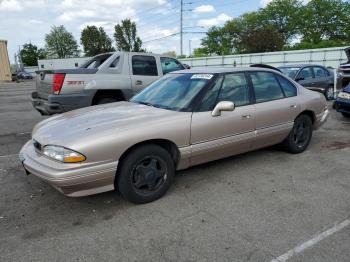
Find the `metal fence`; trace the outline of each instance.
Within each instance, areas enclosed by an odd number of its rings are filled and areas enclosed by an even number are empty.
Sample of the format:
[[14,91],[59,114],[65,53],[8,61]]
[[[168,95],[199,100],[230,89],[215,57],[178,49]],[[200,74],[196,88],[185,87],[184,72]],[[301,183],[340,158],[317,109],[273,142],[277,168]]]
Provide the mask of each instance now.
[[193,58],[181,59],[181,62],[188,64],[192,67],[219,66],[225,66],[230,67],[234,66],[241,67],[245,67],[254,64],[266,64],[277,67],[278,66],[293,64],[320,64],[327,67],[338,68],[340,64],[348,60],[344,51],[344,47],[336,47],[334,48],[311,49],[305,50],[285,51],[248,54],[203,57],[199,58]]

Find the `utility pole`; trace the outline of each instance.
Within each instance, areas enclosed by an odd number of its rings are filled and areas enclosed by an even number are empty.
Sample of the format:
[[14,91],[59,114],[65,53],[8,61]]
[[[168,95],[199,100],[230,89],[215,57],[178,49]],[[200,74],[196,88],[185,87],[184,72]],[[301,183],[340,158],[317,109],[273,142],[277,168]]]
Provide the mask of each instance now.
[[18,45],[18,57],[19,67],[20,71],[24,71],[22,59],[21,54],[21,47],[22,46]]
[[183,53],[183,0],[180,0],[180,54],[182,57]]
[[189,41],[189,56],[191,57],[192,56],[191,47],[191,38]]

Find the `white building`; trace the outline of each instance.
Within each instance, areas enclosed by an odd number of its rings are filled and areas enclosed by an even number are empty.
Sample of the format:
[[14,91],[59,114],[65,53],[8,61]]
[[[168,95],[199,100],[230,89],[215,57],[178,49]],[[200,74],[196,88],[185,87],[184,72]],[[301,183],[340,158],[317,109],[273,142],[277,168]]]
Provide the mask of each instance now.
[[341,63],[347,62],[347,57],[344,51],[345,47],[337,47],[333,48],[326,48],[302,50],[284,51],[248,54],[244,54],[221,56],[215,56],[181,59],[182,62],[192,67],[219,66],[229,66],[246,67],[252,64],[267,64],[276,67],[284,65],[299,64],[316,64],[323,65],[327,67],[338,68]]

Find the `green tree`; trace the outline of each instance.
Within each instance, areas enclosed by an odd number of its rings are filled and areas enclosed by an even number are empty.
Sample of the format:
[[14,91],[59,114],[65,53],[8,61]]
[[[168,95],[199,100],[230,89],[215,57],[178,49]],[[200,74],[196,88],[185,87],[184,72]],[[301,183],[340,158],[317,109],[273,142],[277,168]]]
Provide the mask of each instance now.
[[20,52],[22,63],[27,66],[37,66],[38,64],[38,59],[44,59],[46,56],[44,49],[39,49],[37,46],[30,43],[26,43],[28,44],[24,44],[23,47]]
[[200,47],[199,48],[195,48],[193,51],[193,57],[203,57],[208,55],[205,49]]
[[137,35],[136,23],[131,21],[130,19],[126,19],[121,21],[121,23],[116,25],[115,28],[114,38],[115,38],[117,49],[120,50],[134,52],[141,52],[145,51],[142,47],[142,43],[141,39]]
[[336,41],[345,41],[349,44],[350,36],[350,3],[339,0],[312,0],[306,5],[302,16],[303,24],[300,25],[301,28],[302,42],[307,43],[312,43],[316,45],[323,41],[331,40]]
[[51,29],[50,33],[45,35],[46,47],[46,51],[49,57],[58,58],[63,58],[79,56],[80,51],[79,51],[77,42],[74,38],[72,34],[73,33],[68,32],[63,25],[59,26],[53,26]]
[[277,29],[283,36],[285,45],[290,44],[300,32],[300,25],[304,22],[302,18],[305,9],[301,1],[297,0],[275,0],[270,2],[267,6],[259,11],[260,17],[260,25],[263,26],[270,25]]
[[168,51],[163,53],[162,54],[162,55],[170,57],[176,58],[177,56],[175,51]]
[[110,37],[106,34],[105,30],[101,27],[97,28],[96,26],[88,26],[82,30],[80,39],[83,46],[84,52],[86,56],[94,56],[98,54],[103,53],[114,51],[114,49],[112,46],[112,41]]
[[284,37],[277,29],[272,26],[265,26],[261,28],[251,29],[243,33],[242,34],[240,40],[240,45],[244,48],[243,52],[246,53],[269,52],[278,51],[283,49],[284,45]]
[[232,50],[232,41],[225,31],[224,29],[225,28],[213,26],[215,27],[210,28],[207,33],[205,37],[201,40],[202,51],[209,55],[226,55],[231,54]]

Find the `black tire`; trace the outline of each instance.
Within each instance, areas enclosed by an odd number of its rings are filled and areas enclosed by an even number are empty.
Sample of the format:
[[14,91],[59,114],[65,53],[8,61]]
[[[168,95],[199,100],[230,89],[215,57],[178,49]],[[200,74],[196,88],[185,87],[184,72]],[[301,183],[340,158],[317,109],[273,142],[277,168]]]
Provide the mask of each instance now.
[[112,97],[101,97],[99,98],[98,98],[95,104],[97,105],[111,103],[117,102],[120,101],[116,98]]
[[331,86],[330,86],[326,88],[324,92],[324,95],[327,101],[333,100],[334,98],[334,88]]
[[130,152],[128,154],[122,161],[120,168],[117,173],[116,185],[115,186],[124,198],[133,203],[140,204],[151,202],[161,198],[166,193],[173,181],[175,172],[175,169],[173,160],[168,152],[160,146],[152,144],[148,144],[136,148]]
[[346,113],[342,112],[343,117],[348,118],[350,118],[350,114],[348,113]]
[[283,143],[285,150],[291,153],[296,154],[301,153],[306,150],[309,144],[312,137],[312,133],[313,129],[312,122],[311,118],[307,115],[303,114],[301,115],[295,119],[293,128]]

